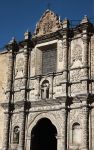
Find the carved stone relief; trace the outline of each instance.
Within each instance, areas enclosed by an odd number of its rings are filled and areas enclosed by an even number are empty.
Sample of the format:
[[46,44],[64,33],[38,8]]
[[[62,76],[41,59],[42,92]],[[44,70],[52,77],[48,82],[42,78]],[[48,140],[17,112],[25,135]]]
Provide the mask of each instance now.
[[12,120],[13,118],[13,122],[12,126],[16,126],[19,125],[21,120],[19,119],[19,115],[17,114],[13,114]]
[[30,93],[30,100],[34,101],[37,100],[38,100],[39,92],[39,82],[36,78],[35,80],[31,80],[30,82],[30,86],[29,84],[31,90]]
[[71,51],[71,65],[74,65],[75,63],[75,67],[78,67],[82,65],[82,47],[79,45],[77,43]]
[[58,17],[52,12],[48,10],[47,10],[40,20],[36,27],[36,33],[35,31],[36,35],[41,35],[48,34],[49,33],[57,31],[56,30],[61,28],[62,26],[62,24]]
[[79,82],[82,78],[82,74],[83,70],[79,69],[74,69],[76,70],[71,70],[70,73],[70,81],[73,82]]
[[24,86],[24,82],[23,81],[24,79],[17,79],[16,81],[15,79],[14,86],[14,90],[19,90]]
[[38,84],[39,84],[37,79],[33,80],[30,80],[30,85],[29,85],[32,90],[34,90],[38,89]]
[[63,81],[64,79],[63,74],[61,75],[57,75],[59,76],[54,77],[54,80],[53,85],[55,86],[60,85]]
[[59,62],[62,62],[63,58],[63,45],[61,40],[59,40],[58,43],[58,56]]
[[15,92],[14,95],[14,101],[19,101],[24,100],[24,98],[25,94],[23,92],[25,91],[18,91],[20,92]]
[[83,93],[84,89],[85,89],[83,85],[81,84],[83,83],[79,83],[75,84],[72,84],[71,87],[71,95],[74,96],[74,95]]
[[16,79],[18,77],[22,77],[23,75],[23,73],[24,69],[23,71],[24,65],[24,59],[23,58],[19,58],[16,63],[15,74]]
[[[70,123],[72,127],[73,123],[77,122],[81,123],[79,122],[83,122],[81,121],[82,117],[82,113],[81,109],[72,109],[70,112]],[[75,106],[77,107],[78,104],[76,102]]]
[[35,67],[35,51],[32,51],[31,54],[32,58],[31,56],[31,64],[32,68]]

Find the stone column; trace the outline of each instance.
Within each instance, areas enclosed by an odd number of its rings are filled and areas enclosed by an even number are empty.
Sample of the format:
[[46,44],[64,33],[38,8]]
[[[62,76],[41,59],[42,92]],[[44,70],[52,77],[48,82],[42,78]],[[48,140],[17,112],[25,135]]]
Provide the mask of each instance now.
[[83,62],[84,72],[83,77],[84,79],[88,79],[88,61],[89,57],[88,59],[89,46],[89,39],[87,35],[88,34],[83,35],[82,41],[83,39],[83,47],[84,45],[83,52]]
[[66,30],[63,36],[63,66],[64,74],[64,78],[65,82],[67,82],[67,78],[68,64],[68,34]]
[[24,74],[23,79],[24,87],[25,88],[21,89],[23,94],[22,105],[23,103],[22,108],[20,115],[21,124],[20,125],[20,133],[19,142],[19,146],[18,150],[24,150],[25,142],[25,127],[26,113],[25,106],[27,99],[27,92],[26,94],[27,90],[26,92],[27,82],[28,68],[28,56],[27,47],[25,47],[24,52],[24,71],[23,69]]
[[32,136],[28,137],[27,136],[27,140],[26,149],[29,150],[30,150],[31,144],[31,139],[32,141],[31,137]]
[[61,135],[57,135],[56,137],[57,141],[57,150],[63,150],[62,147],[62,136]]
[[37,83],[36,88],[37,92],[36,97],[37,101],[40,97],[40,91],[41,93],[40,89],[41,91],[40,86],[40,75],[37,79]]
[[82,109],[83,114],[82,115],[82,122],[83,120],[82,127],[82,149],[80,150],[89,150],[89,110],[87,106],[84,106]]
[[23,81],[24,85],[22,90],[21,88],[22,94],[23,92],[22,106],[20,116],[21,123],[20,124],[20,130],[19,145],[18,150],[24,150],[25,146],[25,129],[26,115],[26,111],[27,97],[27,87],[28,73],[28,58],[29,54],[28,49],[29,51],[28,47],[29,49],[28,45],[28,41],[31,39],[29,39],[30,37],[29,32],[26,32],[25,35],[25,40],[29,40],[25,42],[24,49],[24,61],[23,76]]
[[89,21],[86,15],[82,20],[80,24],[81,24],[82,32],[82,36],[83,46],[82,57],[83,69],[82,78],[82,82],[84,89],[83,88],[83,93],[88,94],[89,90],[89,85],[88,81],[89,77],[89,54],[88,56],[89,52],[89,42],[90,38],[88,32],[89,34],[89,24],[90,26]]
[[19,143],[18,150],[24,150],[25,144],[25,123],[26,117],[24,111],[25,110],[21,111],[20,116],[21,123],[20,126],[20,132]]
[[53,99],[53,75],[51,75],[50,83],[49,88],[49,98],[52,99]]
[[68,40],[67,42],[68,38],[67,40],[67,35],[64,35],[63,38],[63,67],[64,73],[63,71],[64,77],[64,81],[67,82],[67,78],[68,64]]
[[67,113],[66,109],[62,111],[62,116],[63,120],[62,125],[62,150],[67,150]]
[[57,150],[67,150],[67,111],[64,107],[65,104],[63,104],[63,107],[61,112],[62,114],[62,118],[61,131],[60,135],[57,135]]
[[8,68],[8,73],[7,80],[6,95],[6,99],[4,103],[2,105],[5,110],[4,127],[4,133],[3,146],[3,150],[8,150],[9,148],[9,136],[10,126],[10,122],[12,107],[11,103],[12,97],[12,89],[13,73],[14,59],[14,55],[15,49],[17,45],[16,41],[14,40],[16,39],[12,39],[12,41],[9,41],[11,42],[7,45],[8,51],[9,49],[9,53]]
[[68,94],[68,53],[69,45],[68,40],[68,36],[69,22],[66,18],[63,22],[63,31],[64,29],[63,34],[63,84],[62,85],[64,90],[65,88],[65,92],[64,95],[67,96]]
[[10,116],[9,112],[5,112],[4,115],[4,132],[3,145],[3,150],[8,150],[9,148],[9,136],[10,122]]

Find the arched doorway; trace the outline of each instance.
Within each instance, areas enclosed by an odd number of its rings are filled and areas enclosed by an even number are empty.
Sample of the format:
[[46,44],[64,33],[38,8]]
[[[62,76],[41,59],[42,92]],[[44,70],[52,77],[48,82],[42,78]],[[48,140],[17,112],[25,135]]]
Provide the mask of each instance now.
[[52,124],[50,120],[46,118],[42,118],[44,119],[40,119],[32,130],[31,135],[31,145],[30,150],[57,150],[57,141],[56,137],[57,133],[56,127]]

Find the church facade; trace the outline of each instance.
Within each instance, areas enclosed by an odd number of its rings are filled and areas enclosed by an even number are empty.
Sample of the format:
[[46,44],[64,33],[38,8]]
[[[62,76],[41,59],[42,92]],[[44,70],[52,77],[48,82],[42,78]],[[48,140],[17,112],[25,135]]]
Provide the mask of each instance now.
[[20,42],[16,42],[14,38],[8,43],[6,47],[7,51],[0,53],[0,121],[0,149],[3,150],[60,150],[94,150],[94,26],[89,20],[86,15],[82,20],[76,27],[72,28],[68,19],[61,21],[59,17],[49,10],[47,10],[43,15],[36,26],[35,32],[31,37],[31,33],[27,31],[24,35],[24,40]]

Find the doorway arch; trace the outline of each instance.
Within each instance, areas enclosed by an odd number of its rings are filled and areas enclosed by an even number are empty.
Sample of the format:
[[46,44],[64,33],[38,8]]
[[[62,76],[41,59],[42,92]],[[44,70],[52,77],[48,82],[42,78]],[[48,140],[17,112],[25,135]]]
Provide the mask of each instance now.
[[31,143],[30,150],[45,150],[43,149],[48,150],[53,150],[51,149],[56,150],[57,150],[57,141],[56,137],[57,133],[57,129],[56,128],[48,118],[42,118],[42,120],[41,118],[33,128],[31,132]]

